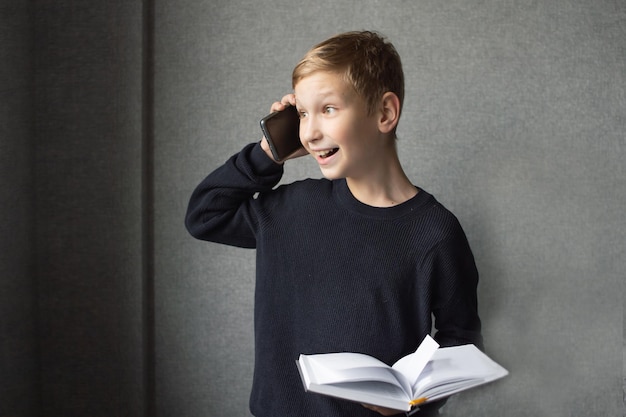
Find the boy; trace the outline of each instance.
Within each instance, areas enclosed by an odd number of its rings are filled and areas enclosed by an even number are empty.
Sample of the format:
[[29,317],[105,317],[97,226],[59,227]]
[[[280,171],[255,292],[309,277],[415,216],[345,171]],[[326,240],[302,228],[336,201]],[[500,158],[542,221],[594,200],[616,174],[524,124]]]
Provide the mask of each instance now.
[[[288,105],[295,105],[301,118],[300,135],[304,149],[291,156],[290,160],[308,153],[316,159],[325,178],[304,180],[276,187],[283,173],[283,165],[275,162],[265,139],[247,146],[210,175],[193,191],[185,222],[190,233],[196,238],[235,246],[258,249],[255,297],[255,370],[249,408],[255,417],[343,417],[398,414],[397,410],[382,409],[304,392],[295,362],[299,354],[351,351],[369,354],[390,364],[414,350],[431,330],[431,317],[435,316],[436,340],[443,346],[471,343],[482,346],[476,294],[478,275],[466,237],[455,217],[427,192],[414,186],[405,175],[397,156],[395,134],[405,93],[401,61],[394,47],[378,35],[370,32],[350,32],[333,37],[311,49],[293,70],[293,92],[271,106],[271,111],[281,111]],[[435,415],[441,403],[424,406],[416,416]]]

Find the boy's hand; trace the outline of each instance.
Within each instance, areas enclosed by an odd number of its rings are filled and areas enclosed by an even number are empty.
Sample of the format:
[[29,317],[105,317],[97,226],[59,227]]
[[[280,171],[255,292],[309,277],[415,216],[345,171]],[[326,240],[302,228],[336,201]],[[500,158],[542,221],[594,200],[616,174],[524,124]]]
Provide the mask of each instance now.
[[[296,105],[295,95],[292,93],[284,96],[281,100],[273,103],[270,110],[270,114],[276,111],[283,111],[286,107],[290,105],[295,107]],[[300,149],[291,155],[280,162],[275,161],[266,138],[263,136],[261,143],[261,147],[269,157],[273,160],[278,163],[282,163],[288,159],[291,159],[303,156],[309,153],[304,149]]]

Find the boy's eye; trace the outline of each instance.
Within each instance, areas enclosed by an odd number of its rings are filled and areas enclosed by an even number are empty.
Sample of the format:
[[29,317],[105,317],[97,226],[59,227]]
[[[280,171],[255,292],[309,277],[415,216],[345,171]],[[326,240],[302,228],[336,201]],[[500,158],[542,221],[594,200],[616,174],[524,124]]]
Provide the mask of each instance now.
[[336,109],[334,107],[330,106],[326,106],[324,109],[324,112],[328,114],[333,114]]

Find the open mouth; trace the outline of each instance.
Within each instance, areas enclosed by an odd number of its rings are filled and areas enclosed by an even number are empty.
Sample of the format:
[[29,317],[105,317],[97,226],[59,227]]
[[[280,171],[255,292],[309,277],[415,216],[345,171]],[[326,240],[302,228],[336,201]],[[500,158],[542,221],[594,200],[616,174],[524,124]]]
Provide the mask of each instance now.
[[333,155],[338,152],[339,148],[335,148],[331,149],[317,152],[314,153],[320,158],[325,159]]

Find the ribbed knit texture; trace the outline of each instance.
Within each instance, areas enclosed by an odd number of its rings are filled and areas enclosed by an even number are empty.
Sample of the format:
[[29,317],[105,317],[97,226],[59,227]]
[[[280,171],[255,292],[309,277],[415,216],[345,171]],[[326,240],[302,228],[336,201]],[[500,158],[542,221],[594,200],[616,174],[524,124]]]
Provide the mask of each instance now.
[[347,351],[367,353],[390,364],[414,350],[431,330],[431,312],[435,318],[437,341],[443,346],[472,343],[482,347],[476,297],[478,275],[466,237],[455,217],[424,190],[405,203],[389,208],[377,208],[365,205],[352,196],[344,180],[309,179],[274,188],[282,176],[283,168],[269,159],[258,144],[250,144],[211,174],[197,187],[190,200],[186,223],[189,232],[198,239],[257,249],[257,264],[255,302],[255,369],[250,408],[256,417],[337,417],[378,415],[357,404],[305,392],[295,365],[299,354]]

